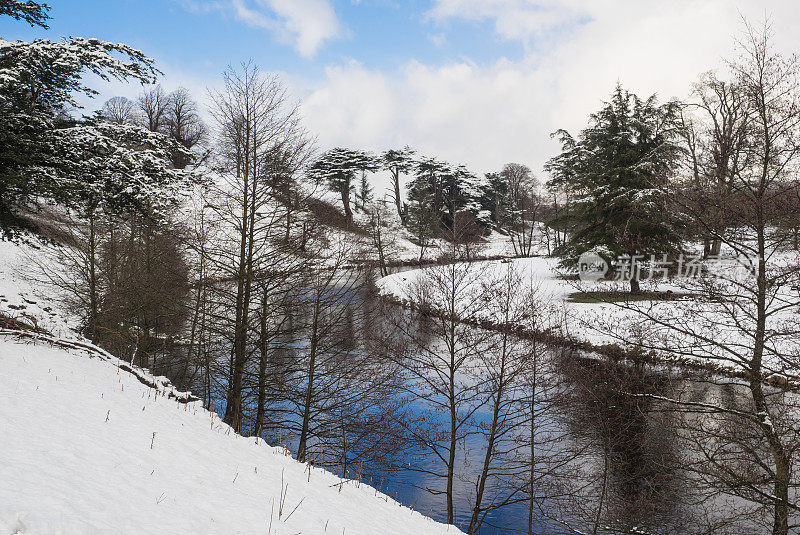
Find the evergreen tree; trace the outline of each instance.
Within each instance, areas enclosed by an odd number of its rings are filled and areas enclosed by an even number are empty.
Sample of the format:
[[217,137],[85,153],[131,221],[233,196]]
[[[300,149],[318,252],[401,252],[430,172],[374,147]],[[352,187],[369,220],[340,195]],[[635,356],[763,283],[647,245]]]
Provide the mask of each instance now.
[[7,15],[17,20],[26,22],[32,26],[39,26],[45,29],[48,28],[46,21],[51,18],[48,13],[50,7],[46,4],[41,4],[32,0],[0,0],[0,16]]
[[416,179],[408,184],[408,195],[407,226],[420,248],[420,256],[418,260],[422,261],[426,249],[430,246],[432,241],[440,232],[440,223],[438,215],[434,208],[434,194],[427,181]]
[[318,183],[324,184],[332,191],[339,194],[347,220],[352,223],[353,215],[350,199],[355,189],[354,181],[357,173],[373,172],[378,169],[378,163],[374,155],[365,151],[342,148],[335,148],[326,152],[315,162],[311,166],[309,170],[309,176]]
[[[152,82],[158,72],[153,65],[153,60],[127,45],[77,37],[73,37],[60,41],[40,39],[30,42],[10,42],[0,39],[0,227],[6,237],[12,237],[25,223],[17,214],[17,209],[31,197],[52,196],[59,188],[57,169],[64,164],[70,153],[58,152],[64,145],[57,142],[58,129],[74,127],[75,123],[67,114],[68,108],[77,107],[76,93],[93,96],[98,93],[84,83],[84,74],[91,73],[104,80],[136,80],[146,83]],[[44,25],[48,8],[35,2],[5,1],[0,6],[0,13],[34,24]]]
[[393,149],[387,150],[381,155],[381,159],[383,168],[391,173],[392,191],[393,200],[402,225],[407,226],[406,215],[401,196],[401,175],[410,173],[414,168],[416,162],[414,158],[415,151],[406,145],[404,148],[399,150]]
[[362,212],[366,212],[367,205],[372,202],[373,196],[373,189],[367,178],[366,171],[362,170],[361,172],[359,186],[356,195],[359,207]]
[[[566,190],[574,200],[559,218],[572,229],[569,238],[556,252],[567,265],[575,262],[581,253],[593,250],[612,263],[622,259],[670,252],[679,245],[679,236],[669,214],[665,189],[671,171],[679,154],[679,103],[672,101],[659,106],[655,96],[642,100],[618,86],[609,102],[598,112],[591,116],[590,124],[576,139],[563,129],[556,133],[562,143],[562,153],[549,161],[545,166],[552,176],[551,186]],[[631,276],[631,292],[639,292],[638,280]]]
[[488,214],[489,221],[498,228],[504,228],[509,221],[511,213],[511,207],[509,204],[509,186],[507,180],[499,173],[491,172],[485,174],[483,183],[479,187],[479,201],[481,209]]
[[445,162],[429,157],[423,157],[417,161],[414,170],[414,178],[407,184],[408,210],[407,226],[423,249],[427,240],[441,233],[441,212],[443,208],[443,197],[441,184],[443,180],[443,175],[449,172],[449,165]]
[[[419,220],[421,214],[428,210],[434,217],[429,217],[427,213],[422,220],[430,222],[436,221],[432,233],[439,235],[453,230],[453,224],[458,213],[462,211],[469,211],[482,226],[486,226],[488,219],[488,213],[482,210],[480,202],[480,188],[477,177],[462,165],[454,166],[431,157],[424,157],[417,162],[414,170],[415,176],[407,186],[409,203],[409,218],[413,217]],[[420,224],[415,222],[415,227]]]

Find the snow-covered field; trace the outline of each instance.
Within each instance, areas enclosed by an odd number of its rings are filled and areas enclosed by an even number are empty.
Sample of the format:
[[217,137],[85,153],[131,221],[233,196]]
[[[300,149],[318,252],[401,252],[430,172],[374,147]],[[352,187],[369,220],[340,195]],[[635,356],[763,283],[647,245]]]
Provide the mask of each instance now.
[[48,251],[0,241],[0,312],[28,324],[35,323],[55,336],[0,334],[0,535],[98,533],[262,533],[270,535],[319,534],[459,534],[457,528],[437,523],[361,483],[343,480],[329,472],[297,462],[284,449],[268,446],[263,440],[241,437],[198,403],[179,402],[181,395],[163,378],[152,377],[144,370],[125,371],[130,366],[99,350],[60,347],[47,341],[58,339],[69,345],[88,343],[70,330],[68,316],[47,300],[47,289],[29,280],[31,254],[47,261]]
[[[701,302],[681,294],[691,293],[691,284],[664,281],[642,283],[642,290],[654,292],[673,292],[677,299],[623,303],[571,300],[582,292],[627,290],[627,283],[610,281],[586,282],[565,279],[553,258],[536,257],[497,261],[473,262],[462,276],[476,287],[501,277],[510,269],[520,275],[520,291],[531,288],[540,306],[541,316],[537,329],[550,331],[568,338],[598,346],[615,343],[624,346],[636,346],[657,351],[657,347],[669,347],[672,351],[659,353],[663,358],[693,361],[736,372],[747,364],[733,353],[738,353],[746,357],[752,340],[748,339],[749,320],[747,306],[743,304],[738,318],[726,307],[712,301]],[[763,363],[770,373],[798,380],[800,373],[800,341],[790,333],[798,332],[798,306],[785,308],[770,316],[768,327],[776,333],[770,341]],[[433,267],[396,273],[380,279],[377,284],[381,293],[406,301],[414,301],[417,286],[437,268]],[[471,319],[498,321],[487,309],[470,311]],[[800,301],[797,295],[785,296],[783,303]],[[725,341],[726,347],[715,346],[716,340]],[[797,292],[786,287],[785,292]]]

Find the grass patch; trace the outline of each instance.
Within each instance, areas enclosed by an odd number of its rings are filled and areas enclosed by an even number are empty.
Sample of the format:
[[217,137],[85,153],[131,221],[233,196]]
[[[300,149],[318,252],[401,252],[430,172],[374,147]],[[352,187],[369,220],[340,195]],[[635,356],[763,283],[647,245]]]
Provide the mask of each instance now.
[[582,303],[624,302],[647,301],[672,301],[695,297],[691,294],[685,293],[677,293],[669,291],[664,292],[644,291],[637,294],[633,294],[627,291],[595,291],[591,292],[575,292],[570,294],[567,299],[569,302]]

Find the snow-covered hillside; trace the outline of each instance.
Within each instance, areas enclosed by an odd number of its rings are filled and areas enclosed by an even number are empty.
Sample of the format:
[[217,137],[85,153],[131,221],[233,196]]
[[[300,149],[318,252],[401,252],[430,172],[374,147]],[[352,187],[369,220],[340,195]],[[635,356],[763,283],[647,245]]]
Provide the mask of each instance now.
[[33,334],[16,335],[5,329],[0,338],[0,534],[145,533],[263,533],[271,535],[318,534],[419,534],[460,533],[456,528],[437,523],[359,482],[346,481],[324,470],[296,462],[284,449],[269,446],[261,440],[239,436],[198,402],[189,402],[163,378],[154,377],[91,346],[71,329],[66,313],[48,299],[48,289],[26,279],[33,273],[32,256],[46,263],[51,250],[0,242],[0,313],[31,327],[35,324],[53,335]]
[[156,533],[387,534],[458,533],[455,528],[439,524],[403,506],[364,484],[345,482],[331,473],[296,462],[283,449],[233,434],[230,428],[196,403],[180,403],[141,383],[137,378],[108,361],[80,352],[54,347],[45,342],[5,335],[0,338],[0,452],[0,534],[32,533]]

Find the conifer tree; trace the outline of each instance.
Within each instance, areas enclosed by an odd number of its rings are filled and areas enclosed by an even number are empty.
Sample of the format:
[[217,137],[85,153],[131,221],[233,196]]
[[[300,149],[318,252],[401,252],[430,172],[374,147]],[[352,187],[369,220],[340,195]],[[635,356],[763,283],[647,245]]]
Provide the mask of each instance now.
[[[674,100],[660,105],[654,95],[644,100],[618,86],[609,101],[590,118],[590,125],[575,138],[563,129],[555,133],[562,145],[562,152],[547,163],[545,168],[553,175],[550,185],[567,191],[574,200],[559,219],[573,230],[566,243],[555,251],[566,265],[573,264],[582,253],[593,250],[612,264],[627,256],[632,260],[638,257],[672,252],[680,242],[675,222],[671,220],[667,206],[666,184],[680,151],[678,140],[680,131],[679,120],[680,104]],[[638,279],[630,276],[631,292],[639,292]]]
[[[326,152],[309,168],[309,176],[318,183],[324,184],[330,190],[340,195],[346,218],[350,223],[354,219],[350,201],[355,189],[355,181],[357,173],[375,172],[378,168],[378,163],[374,155],[365,151],[343,148],[335,148]],[[362,176],[363,182],[367,179]]]
[[[67,162],[71,154],[58,151],[65,146],[57,142],[58,129],[74,127],[76,123],[67,113],[68,108],[77,107],[76,94],[82,94],[92,97],[98,93],[83,81],[88,72],[104,80],[134,80],[151,84],[158,72],[153,65],[153,60],[127,45],[77,37],[71,37],[60,41],[38,39],[32,42],[10,42],[0,39],[0,227],[6,237],[13,237],[25,223],[17,214],[18,208],[31,197],[53,197],[61,185],[56,170]],[[42,26],[48,18],[46,5],[30,1],[3,0],[0,4],[0,15],[9,15],[15,19]]]
[[393,200],[402,225],[407,226],[406,215],[401,196],[401,188],[400,184],[402,175],[410,173],[414,168],[416,162],[414,158],[415,151],[408,146],[406,146],[401,150],[391,149],[384,152],[381,156],[382,164],[383,168],[391,173],[392,191]]

